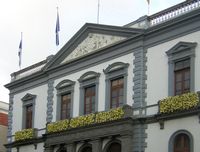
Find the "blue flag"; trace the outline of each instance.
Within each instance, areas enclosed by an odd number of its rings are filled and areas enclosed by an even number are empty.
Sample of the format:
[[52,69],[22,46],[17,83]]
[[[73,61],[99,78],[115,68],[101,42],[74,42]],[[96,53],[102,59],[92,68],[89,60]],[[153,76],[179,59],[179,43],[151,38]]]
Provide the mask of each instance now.
[[58,47],[59,43],[59,33],[60,29],[59,16],[58,12],[57,10],[57,14],[56,27],[55,31],[56,35],[56,44]]
[[21,40],[20,41],[18,54],[19,60],[19,66],[21,69],[21,64],[22,50],[22,33],[21,35]]

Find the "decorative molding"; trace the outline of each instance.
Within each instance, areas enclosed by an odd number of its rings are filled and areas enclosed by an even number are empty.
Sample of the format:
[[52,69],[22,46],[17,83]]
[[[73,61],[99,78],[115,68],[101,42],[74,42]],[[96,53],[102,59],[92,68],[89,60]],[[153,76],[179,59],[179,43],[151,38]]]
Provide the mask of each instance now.
[[46,121],[47,123],[51,122],[53,118],[53,113],[52,115],[53,109],[53,101],[54,93],[53,95],[54,87],[54,81],[53,80],[49,80],[48,83],[47,98],[47,106],[46,117]]
[[111,82],[114,78],[115,79],[123,77],[124,84],[123,93],[124,94],[123,99],[123,104],[124,106],[127,102],[127,85],[128,81],[127,83],[128,71],[129,63],[117,62],[110,64],[105,70],[104,68],[103,72],[104,72],[106,76],[105,83],[105,110],[109,110],[110,108],[110,104],[111,88]]
[[83,115],[84,113],[84,102],[85,92],[85,88],[92,86],[95,86],[95,112],[99,111],[98,110],[98,106],[99,102],[98,104],[99,87],[99,81],[100,73],[98,73],[93,71],[89,71],[85,73],[78,79],[78,80],[80,84],[80,90],[79,107],[79,115]]
[[168,148],[168,152],[173,152],[174,150],[173,151],[174,146],[174,142],[177,135],[182,134],[183,134],[187,135],[190,141],[189,140],[190,146],[189,144],[190,149],[189,150],[190,152],[194,152],[194,147],[193,149],[194,145],[194,142],[192,134],[188,131],[186,130],[179,130],[174,133],[172,135],[169,140]]
[[100,73],[97,73],[93,71],[89,71],[89,72],[84,73],[78,80],[80,83],[87,80],[92,79],[99,78],[100,77]]
[[55,88],[58,90],[66,87],[71,86],[75,84],[75,82],[67,79],[64,80],[57,84]]
[[34,100],[32,99],[36,98],[36,95],[35,95],[28,93],[21,99],[24,103],[25,102],[29,100]]
[[107,67],[107,68],[102,71],[106,74],[119,70],[123,69],[128,68],[129,64],[127,63],[120,62],[117,62],[113,63]]
[[32,128],[34,128],[35,116],[35,108],[36,100],[35,102],[36,98],[36,95],[35,95],[28,93],[21,99],[23,103],[22,114],[23,112],[22,117],[22,129],[26,129],[26,107],[30,105],[32,105]]
[[89,33],[87,38],[86,38],[76,47],[77,48],[70,53],[61,63],[62,64],[68,61],[78,58],[87,54],[95,51],[108,45],[110,45],[117,42],[125,39],[125,37],[110,35],[101,34],[93,33]]
[[194,91],[195,85],[194,81],[195,79],[195,74],[194,76],[195,70],[194,72],[195,68],[195,48],[197,45],[197,43],[189,42],[180,42],[178,43],[166,52],[166,53],[168,56],[168,65],[169,63],[168,70],[168,94],[169,96],[173,96],[174,94],[174,66],[175,62],[187,59],[190,59],[190,91]]
[[75,81],[72,81],[68,79],[66,79],[64,80],[59,83],[58,84],[55,88],[57,89],[57,101],[56,106],[57,104],[56,113],[56,120],[60,120],[61,110],[61,99],[62,101],[61,96],[63,95],[70,94],[71,98],[71,104],[70,102],[71,106],[70,117],[74,116],[73,115],[73,106],[74,100],[73,102],[74,96],[74,89]]

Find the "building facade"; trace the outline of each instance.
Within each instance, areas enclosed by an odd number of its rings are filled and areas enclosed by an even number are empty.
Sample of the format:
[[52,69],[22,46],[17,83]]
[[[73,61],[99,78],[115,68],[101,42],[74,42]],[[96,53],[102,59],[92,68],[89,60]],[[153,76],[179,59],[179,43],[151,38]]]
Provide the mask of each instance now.
[[19,152],[35,151],[40,152],[149,152],[198,152],[200,148],[199,142],[200,140],[200,110],[199,106],[200,76],[200,0],[191,0],[179,4],[150,16],[144,16],[133,22],[121,27],[117,26],[94,24],[85,24],[63,47],[56,55],[47,57],[47,59],[36,64],[11,74],[11,82],[5,86],[10,90],[9,114],[8,123],[8,143],[6,146],[8,151]]
[[8,119],[8,103],[7,103],[0,101],[0,152],[6,152],[6,147],[5,149],[4,144],[7,144],[7,135]]

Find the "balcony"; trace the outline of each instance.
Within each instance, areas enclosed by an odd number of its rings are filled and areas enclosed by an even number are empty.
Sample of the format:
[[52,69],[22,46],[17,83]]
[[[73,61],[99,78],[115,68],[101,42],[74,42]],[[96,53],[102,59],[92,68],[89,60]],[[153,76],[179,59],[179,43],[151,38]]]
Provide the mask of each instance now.
[[37,138],[37,129],[33,128],[35,129],[31,128],[30,129],[26,129],[19,131],[15,132],[15,141],[22,141],[32,139]]
[[200,92],[196,93],[188,93],[180,95],[169,97],[166,98],[161,100],[158,102],[159,108],[159,114],[165,114],[176,113],[180,112],[187,111],[194,109],[198,109],[198,108],[200,105]]
[[65,131],[76,128],[93,125],[113,121],[127,117],[131,117],[133,113],[132,110],[132,108],[126,105],[125,106],[114,109],[109,110],[111,111],[106,111],[95,113],[90,114],[73,118],[64,120],[56,121],[58,122],[49,123],[47,126],[47,133],[53,133],[58,132]]

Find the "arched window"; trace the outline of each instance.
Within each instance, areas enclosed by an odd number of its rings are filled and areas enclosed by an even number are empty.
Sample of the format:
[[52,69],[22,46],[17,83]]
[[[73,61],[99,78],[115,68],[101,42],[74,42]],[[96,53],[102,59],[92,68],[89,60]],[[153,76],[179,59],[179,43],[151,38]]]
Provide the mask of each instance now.
[[171,137],[169,141],[169,152],[193,152],[193,138],[191,133],[185,130],[180,130],[176,132],[171,136]]
[[82,145],[79,150],[78,152],[92,152],[92,145],[88,143],[87,143],[83,145]]
[[182,133],[180,134],[179,134],[175,137],[174,144],[174,152],[190,152],[190,140],[188,136],[186,134]]
[[109,147],[107,151],[108,152],[121,152],[121,144],[117,143],[112,143]]
[[84,147],[81,152],[92,152],[92,148],[89,146],[85,147]]

